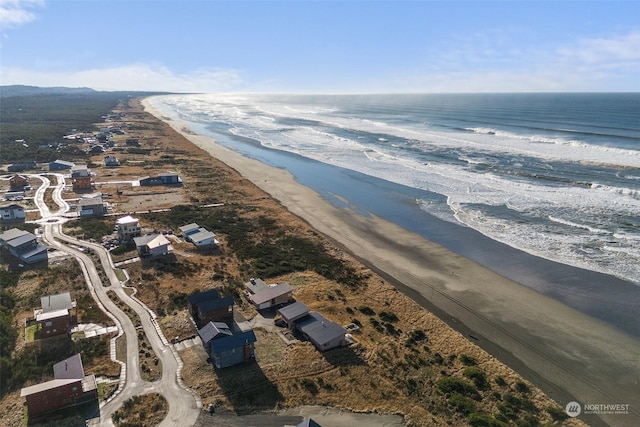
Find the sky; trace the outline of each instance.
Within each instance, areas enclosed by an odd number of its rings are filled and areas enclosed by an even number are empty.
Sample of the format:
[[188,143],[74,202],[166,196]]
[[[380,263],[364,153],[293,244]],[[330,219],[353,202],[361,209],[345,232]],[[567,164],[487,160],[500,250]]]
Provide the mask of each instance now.
[[0,85],[19,84],[41,86],[89,87],[99,90],[125,90],[187,92],[386,93],[535,92],[640,92],[640,0],[607,1],[321,1],[109,0],[0,0]]

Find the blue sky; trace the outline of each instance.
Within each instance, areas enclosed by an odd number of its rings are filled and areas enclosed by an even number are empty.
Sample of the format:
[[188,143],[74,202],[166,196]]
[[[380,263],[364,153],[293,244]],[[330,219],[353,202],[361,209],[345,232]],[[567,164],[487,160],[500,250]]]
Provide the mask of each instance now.
[[640,91],[640,1],[442,1],[294,1],[124,0],[0,0],[0,83],[46,86],[86,86],[101,90],[137,90],[191,92],[318,92],[341,93],[607,91]]

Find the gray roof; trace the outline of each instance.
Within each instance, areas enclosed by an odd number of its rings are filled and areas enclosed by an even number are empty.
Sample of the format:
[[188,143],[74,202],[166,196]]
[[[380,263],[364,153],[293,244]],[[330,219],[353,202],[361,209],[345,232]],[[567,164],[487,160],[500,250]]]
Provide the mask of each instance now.
[[207,343],[212,340],[220,336],[228,336],[233,335],[227,324],[223,322],[208,322],[205,326],[198,330],[198,333],[204,343]]
[[145,244],[149,249],[153,249],[161,247],[170,245],[170,242],[164,235],[158,234],[153,237],[154,238],[149,241]]
[[37,239],[36,236],[30,233],[27,233],[12,239],[6,242],[7,245],[15,248],[20,246],[26,243],[31,242]]
[[250,281],[245,283],[245,286],[250,292],[255,293],[265,288],[267,288],[268,285],[261,279],[259,279],[251,278]]
[[187,234],[197,232],[197,230],[201,227],[197,224],[195,223],[191,223],[180,227],[179,228],[183,234]]
[[58,159],[55,161],[50,163],[52,163],[59,164],[68,166],[73,167],[75,164],[72,162]]
[[303,303],[298,301],[282,308],[278,311],[285,320],[291,321],[296,320],[308,314],[309,314],[309,307]]
[[215,240],[215,233],[209,231],[203,228],[202,228],[198,231],[189,235],[189,239],[193,242],[196,243],[212,238]]
[[82,206],[92,206],[101,205],[103,204],[103,200],[101,196],[97,196],[95,197],[87,198],[83,198],[79,201],[79,205]]
[[292,292],[293,289],[288,283],[284,282],[278,284],[274,286],[269,286],[266,288],[260,290],[256,293],[248,297],[254,304],[262,304],[268,301],[286,294]]
[[307,316],[296,323],[296,327],[313,341],[317,346],[321,347],[325,344],[333,340],[346,334],[346,330],[341,326],[334,322],[329,321],[320,314],[316,312],[312,312]]
[[29,263],[28,259],[37,255],[39,255],[44,252],[47,252],[48,248],[44,245],[40,243],[36,243],[38,244],[30,250],[23,252],[20,253],[20,258],[21,258]]
[[80,379],[56,379],[38,384],[28,387],[22,388],[20,396],[23,397],[34,394],[44,391],[64,386],[76,382],[80,382]]
[[45,296],[41,297],[41,305],[43,313],[47,313],[53,311],[73,308],[73,304],[69,292],[66,292],[58,294]]
[[211,347],[214,352],[221,352],[230,350],[236,348],[242,347],[245,345],[255,343],[257,339],[252,329],[235,335],[222,337],[218,339],[213,340]]
[[134,242],[135,243],[137,247],[145,246],[148,244],[160,235],[161,234],[149,234],[151,235],[146,235],[133,238]]
[[8,205],[0,206],[0,209],[7,210],[5,209],[16,210],[24,210],[24,207],[21,206],[17,204],[12,204]]
[[80,354],[76,354],[60,362],[53,365],[54,374],[55,379],[84,379],[85,376],[82,362]]
[[7,242],[18,237],[25,235],[32,234],[28,232],[27,231],[15,228],[11,229],[6,231],[5,232],[0,234],[0,240]]

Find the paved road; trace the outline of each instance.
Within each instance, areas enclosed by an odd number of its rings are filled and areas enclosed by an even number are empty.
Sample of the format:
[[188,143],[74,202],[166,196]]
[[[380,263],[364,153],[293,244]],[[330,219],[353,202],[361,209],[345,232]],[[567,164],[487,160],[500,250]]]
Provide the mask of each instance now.
[[[166,340],[152,317],[152,313],[138,301],[128,296],[115,272],[109,253],[101,246],[72,238],[63,234],[61,230],[61,223],[68,219],[60,217],[70,208],[62,198],[62,192],[64,188],[64,177],[58,173],[58,183],[53,192],[53,199],[61,208],[53,215],[44,202],[44,195],[51,183],[46,177],[33,175],[44,183],[36,191],[34,201],[40,210],[42,217],[39,221],[44,227],[44,240],[51,246],[71,254],[79,261],[91,292],[101,308],[113,318],[126,336],[127,350],[127,358],[121,374],[124,378],[118,393],[107,403],[102,406],[99,419],[91,424],[112,426],[111,415],[130,397],[151,392],[161,393],[169,403],[169,413],[160,425],[164,427],[194,425],[200,413],[199,400],[189,391],[180,385],[179,371],[183,363]],[[154,382],[144,381],[140,376],[138,352],[138,342],[136,330],[129,317],[116,306],[106,294],[110,288],[139,315],[143,328],[154,351],[162,363],[163,371],[162,379]],[[75,248],[79,246],[90,247],[99,257],[109,283],[103,283],[92,259],[86,254]]]

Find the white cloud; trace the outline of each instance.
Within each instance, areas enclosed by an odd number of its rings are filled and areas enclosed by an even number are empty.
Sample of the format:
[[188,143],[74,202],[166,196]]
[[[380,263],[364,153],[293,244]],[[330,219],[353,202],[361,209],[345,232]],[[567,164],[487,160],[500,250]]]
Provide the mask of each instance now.
[[0,0],[0,29],[4,30],[18,27],[33,21],[37,19],[37,15],[31,10],[44,6],[44,0]]
[[633,67],[640,72],[640,31],[634,31],[627,34],[608,38],[603,38],[583,39],[571,45],[558,48],[556,53],[559,60],[568,63],[573,63],[577,65],[601,68],[611,68],[611,64],[617,67]]
[[122,66],[100,69],[73,70],[53,72],[49,71],[43,72],[7,67],[1,69],[3,85],[22,84],[46,87],[53,86],[88,87],[100,90],[162,91],[173,92],[219,92],[242,89],[245,83],[240,71],[229,69],[198,69],[189,73],[176,74],[163,65],[137,64],[131,64]]
[[[479,45],[468,39],[456,40],[460,43],[430,58],[430,62],[419,69],[399,73],[386,83],[392,91],[437,92],[497,92],[580,91],[640,91],[640,31],[630,31],[626,33],[608,37],[586,38],[570,41],[550,42],[543,46],[521,46],[517,49],[498,40],[494,43],[502,49],[493,48],[491,42],[485,39]],[[385,82],[379,81],[379,86],[384,86]]]

